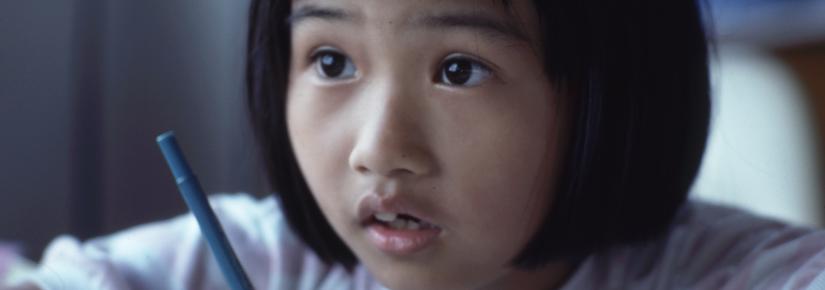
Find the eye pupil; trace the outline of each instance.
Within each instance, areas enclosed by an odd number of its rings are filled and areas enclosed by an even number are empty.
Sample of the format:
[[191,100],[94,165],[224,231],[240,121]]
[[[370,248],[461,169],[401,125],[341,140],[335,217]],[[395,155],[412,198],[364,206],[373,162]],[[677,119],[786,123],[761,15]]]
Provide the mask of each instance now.
[[320,62],[321,68],[324,74],[328,77],[338,77],[344,70],[346,65],[344,57],[342,55],[334,53],[324,53],[320,58]]
[[464,84],[471,78],[473,70],[472,63],[466,60],[453,60],[446,64],[446,66],[444,69],[444,78],[452,84]]

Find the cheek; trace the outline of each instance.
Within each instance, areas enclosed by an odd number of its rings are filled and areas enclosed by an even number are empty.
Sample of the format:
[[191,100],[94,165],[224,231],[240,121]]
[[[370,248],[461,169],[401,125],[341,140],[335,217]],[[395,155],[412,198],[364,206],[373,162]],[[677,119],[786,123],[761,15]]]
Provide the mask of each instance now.
[[316,200],[326,215],[335,214],[331,211],[327,210],[329,206],[337,203],[342,194],[336,191],[345,177],[347,161],[347,148],[349,141],[346,136],[350,126],[331,109],[337,104],[330,103],[331,98],[318,98],[318,93],[311,88],[304,88],[297,86],[290,90],[287,105],[287,124],[291,145],[301,171]]
[[[487,148],[476,148],[475,152],[468,152],[468,159],[474,160],[466,163],[467,167],[458,180],[462,180],[459,191],[468,194],[461,203],[466,206],[462,212],[468,216],[467,223],[480,235],[506,237],[512,247],[518,248],[529,239],[538,223],[546,212],[551,196],[550,180],[553,173],[545,161],[549,161],[543,149],[536,145],[506,144],[510,146],[497,146],[492,144]],[[541,140],[536,140],[535,144],[542,144]]]
[[307,177],[313,176],[324,175],[331,177],[328,173],[342,172],[346,168],[347,146],[351,144],[350,136],[356,120],[346,115],[347,111],[342,109],[346,105],[344,96],[349,92],[345,90],[339,90],[335,93],[330,93],[328,89],[315,87],[312,83],[310,75],[302,75],[291,82],[286,104],[288,133],[292,147],[302,169]]
[[546,97],[537,96],[535,90],[533,98],[490,107],[496,110],[487,112],[475,112],[474,116],[486,116],[470,120],[473,125],[450,129],[463,134],[445,138],[450,142],[443,143],[448,153],[444,154],[447,163],[452,164],[447,173],[446,180],[451,180],[453,187],[449,191],[453,196],[448,200],[457,220],[466,225],[464,234],[468,241],[497,253],[502,257],[512,257],[526,243],[546,213],[552,198],[552,185],[556,155],[558,151],[558,125],[552,107]]

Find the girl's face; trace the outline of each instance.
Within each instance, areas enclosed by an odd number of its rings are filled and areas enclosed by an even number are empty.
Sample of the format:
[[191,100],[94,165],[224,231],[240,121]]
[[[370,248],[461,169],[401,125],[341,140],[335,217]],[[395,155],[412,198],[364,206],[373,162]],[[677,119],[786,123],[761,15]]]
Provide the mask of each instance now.
[[303,173],[319,205],[336,232],[378,280],[392,289],[525,289],[548,287],[563,270],[559,264],[529,272],[514,270],[509,264],[532,236],[552,201],[551,188],[560,143],[562,112],[559,101],[543,72],[542,61],[537,52],[538,24],[529,0],[513,1],[510,9],[495,0],[294,0],[293,4],[291,61],[287,106],[288,127],[292,145]]

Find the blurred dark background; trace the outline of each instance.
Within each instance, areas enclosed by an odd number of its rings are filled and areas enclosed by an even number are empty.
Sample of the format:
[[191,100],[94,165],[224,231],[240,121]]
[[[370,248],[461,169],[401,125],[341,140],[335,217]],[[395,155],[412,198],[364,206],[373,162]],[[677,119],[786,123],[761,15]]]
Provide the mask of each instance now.
[[[44,245],[57,235],[67,233],[85,238],[180,214],[187,211],[154,141],[157,134],[173,129],[207,192],[250,192],[261,196],[267,191],[246,117],[243,80],[247,1],[111,1],[96,0],[34,1],[0,1],[0,240],[22,246],[25,256],[37,261]],[[822,154],[825,116],[825,1],[785,0],[718,1],[711,1],[709,19],[715,29],[712,37],[718,46],[715,64],[714,132],[695,195],[723,203],[731,203],[798,224],[823,225]]]
[[0,1],[0,239],[18,243],[30,258],[37,259],[43,246],[58,234],[69,233],[86,238],[141,223],[173,216],[186,210],[168,169],[155,143],[155,136],[167,130],[175,130],[182,147],[205,189],[210,192],[262,192],[264,188],[246,116],[243,81],[247,1],[119,1],[85,0],[81,1]]

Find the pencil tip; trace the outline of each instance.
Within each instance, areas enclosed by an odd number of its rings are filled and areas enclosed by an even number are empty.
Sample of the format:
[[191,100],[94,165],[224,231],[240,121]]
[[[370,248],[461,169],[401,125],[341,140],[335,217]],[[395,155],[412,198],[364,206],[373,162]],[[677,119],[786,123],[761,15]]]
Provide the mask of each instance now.
[[170,137],[174,137],[174,131],[170,131],[172,130],[165,132],[157,136],[156,141],[157,142],[159,143],[166,139]]

